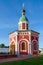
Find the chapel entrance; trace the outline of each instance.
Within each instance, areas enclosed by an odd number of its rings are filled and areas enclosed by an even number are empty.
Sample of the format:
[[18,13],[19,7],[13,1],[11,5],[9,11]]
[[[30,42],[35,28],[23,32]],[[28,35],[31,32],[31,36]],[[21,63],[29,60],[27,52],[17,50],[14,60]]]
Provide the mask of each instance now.
[[14,55],[15,53],[15,45],[13,41],[10,46],[10,54]]
[[27,55],[28,53],[28,45],[27,41],[22,40],[21,42],[20,40],[19,47],[19,51],[21,55]]

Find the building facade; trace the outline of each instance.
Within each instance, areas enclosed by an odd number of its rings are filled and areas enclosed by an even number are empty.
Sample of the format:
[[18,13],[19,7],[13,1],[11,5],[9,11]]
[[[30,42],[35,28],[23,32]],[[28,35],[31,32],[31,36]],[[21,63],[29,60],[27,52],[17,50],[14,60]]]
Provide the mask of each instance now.
[[20,29],[9,34],[10,46],[10,48],[9,49],[11,54],[20,55],[38,55],[39,53],[39,33],[35,31],[31,30],[28,30],[29,21],[28,20],[26,16],[25,15],[25,10],[22,10],[22,17],[21,15],[20,19],[18,23],[18,28]]

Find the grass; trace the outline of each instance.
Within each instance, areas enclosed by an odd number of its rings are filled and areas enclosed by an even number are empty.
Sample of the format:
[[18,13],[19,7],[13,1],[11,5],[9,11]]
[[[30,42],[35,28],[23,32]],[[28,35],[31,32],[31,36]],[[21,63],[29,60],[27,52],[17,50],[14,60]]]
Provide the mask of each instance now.
[[16,61],[10,62],[0,63],[0,65],[43,65],[43,54],[42,56],[35,58],[30,58],[23,60]]

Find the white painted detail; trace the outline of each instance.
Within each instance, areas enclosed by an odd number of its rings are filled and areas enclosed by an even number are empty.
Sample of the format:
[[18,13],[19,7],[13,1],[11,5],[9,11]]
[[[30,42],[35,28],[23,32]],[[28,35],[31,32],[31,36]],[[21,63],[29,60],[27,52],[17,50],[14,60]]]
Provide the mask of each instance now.
[[26,39],[22,39],[18,42],[20,43],[20,41],[24,40],[28,42],[26,43],[30,42]]
[[31,54],[32,56],[31,46],[31,42],[29,42],[28,45],[28,55]]
[[31,35],[31,32],[29,30],[29,35]]
[[15,52],[16,56],[18,53],[17,44],[18,44],[17,40],[18,42],[17,38],[18,32],[16,32],[16,37],[15,48]]
[[[12,41],[8,43],[11,43],[9,44],[10,47],[10,44],[14,41],[15,44],[14,45],[15,45],[15,54],[17,55],[17,35],[18,35],[18,32],[13,32],[12,34],[10,34],[9,39],[12,38]],[[14,36],[16,36],[16,41],[14,40]],[[9,51],[10,51],[10,48],[9,48]],[[9,41],[10,41],[10,40]]]
[[33,55],[32,54],[31,47],[31,44],[29,44],[29,54]]
[[24,23],[28,23],[28,21],[21,21],[17,24]]
[[22,52],[26,52],[28,50],[19,50]]
[[[26,39],[21,39],[18,43],[18,47],[20,42],[20,41],[24,40],[27,41],[28,47],[28,55],[29,53],[29,41]],[[21,49],[21,51],[22,51],[22,50]],[[26,50],[25,49],[25,51],[26,51]]]

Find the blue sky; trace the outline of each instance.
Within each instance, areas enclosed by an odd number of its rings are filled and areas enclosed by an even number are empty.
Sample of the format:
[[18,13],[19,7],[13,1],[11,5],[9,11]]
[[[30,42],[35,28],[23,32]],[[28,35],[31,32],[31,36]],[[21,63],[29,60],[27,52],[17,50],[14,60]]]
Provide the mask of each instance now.
[[26,11],[26,15],[29,20],[29,29],[31,29],[39,32],[40,33],[39,38],[40,36],[39,41],[39,47],[42,48],[43,46],[43,0],[0,0],[0,43],[4,43],[5,45],[9,45],[9,33],[18,29],[18,25],[19,19],[21,16],[22,7],[22,3],[26,4],[25,5],[24,7]]

